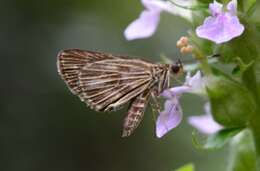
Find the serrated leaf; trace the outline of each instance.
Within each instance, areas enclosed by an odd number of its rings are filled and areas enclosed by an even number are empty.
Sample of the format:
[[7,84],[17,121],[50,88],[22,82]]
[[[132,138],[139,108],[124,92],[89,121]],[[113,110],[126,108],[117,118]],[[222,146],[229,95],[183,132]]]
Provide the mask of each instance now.
[[198,148],[204,150],[214,150],[222,148],[222,147],[230,141],[230,139],[236,135],[244,129],[239,127],[237,128],[229,128],[223,129],[214,134],[208,136],[205,141],[204,144],[199,142],[198,139],[194,133],[192,135],[192,140],[196,148]]
[[177,171],[195,171],[194,165],[192,163],[188,163],[190,164],[187,164],[176,170]]

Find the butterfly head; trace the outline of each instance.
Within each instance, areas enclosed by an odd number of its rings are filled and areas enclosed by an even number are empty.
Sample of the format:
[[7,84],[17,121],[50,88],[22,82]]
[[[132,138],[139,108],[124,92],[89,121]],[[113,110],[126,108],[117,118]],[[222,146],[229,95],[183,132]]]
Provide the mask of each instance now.
[[177,74],[183,71],[183,67],[182,62],[178,59],[176,63],[175,61],[175,63],[171,65],[171,71],[173,74]]

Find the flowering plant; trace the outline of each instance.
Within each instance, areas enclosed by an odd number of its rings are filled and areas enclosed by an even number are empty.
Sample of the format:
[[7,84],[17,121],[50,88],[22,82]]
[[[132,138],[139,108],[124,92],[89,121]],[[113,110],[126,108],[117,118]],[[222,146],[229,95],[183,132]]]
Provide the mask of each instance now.
[[[144,10],[137,19],[132,22],[126,29],[124,33],[127,40],[132,40],[146,38],[150,37],[155,33],[160,21],[160,13],[165,12],[182,17],[188,21],[191,25],[191,29],[187,31],[187,35],[183,37],[177,42],[177,46],[182,54],[192,54],[195,65],[184,65],[184,70],[186,73],[186,79],[183,85],[171,88],[164,91],[161,95],[165,100],[164,108],[159,114],[156,123],[156,134],[159,139],[180,124],[183,117],[180,100],[182,93],[189,93],[201,96],[206,102],[204,107],[205,111],[205,115],[194,116],[187,118],[189,124],[207,137],[205,143],[198,142],[198,135],[193,133],[194,146],[205,149],[217,149],[228,143],[231,147],[229,160],[227,168],[228,171],[260,171],[260,80],[258,75],[259,71],[260,43],[260,31],[259,22],[254,15],[256,3],[256,0],[221,0],[217,1],[205,0],[141,0]],[[178,170],[193,170],[193,166],[189,165]]]

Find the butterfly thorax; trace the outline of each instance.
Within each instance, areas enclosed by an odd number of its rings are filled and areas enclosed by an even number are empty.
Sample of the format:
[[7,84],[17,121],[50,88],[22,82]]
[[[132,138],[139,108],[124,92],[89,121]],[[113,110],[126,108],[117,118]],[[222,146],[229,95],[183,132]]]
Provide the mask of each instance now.
[[152,75],[153,75],[152,79],[153,79],[155,83],[154,87],[153,87],[155,91],[159,94],[165,89],[169,88],[170,74],[170,65],[168,64],[159,64],[155,67],[153,67]]

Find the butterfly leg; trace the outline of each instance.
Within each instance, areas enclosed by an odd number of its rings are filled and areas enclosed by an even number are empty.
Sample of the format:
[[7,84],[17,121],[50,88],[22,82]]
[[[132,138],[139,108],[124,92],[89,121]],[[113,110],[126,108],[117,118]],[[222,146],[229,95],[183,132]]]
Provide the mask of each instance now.
[[158,113],[159,114],[161,110],[159,101],[158,96],[158,92],[155,90],[154,89],[151,93],[152,98],[153,102],[150,103],[151,106],[153,111]]
[[156,124],[157,115],[161,112],[160,104],[158,99],[158,95],[157,95],[158,93],[154,90],[151,92],[152,100],[149,104],[150,104],[153,116],[154,123]]

